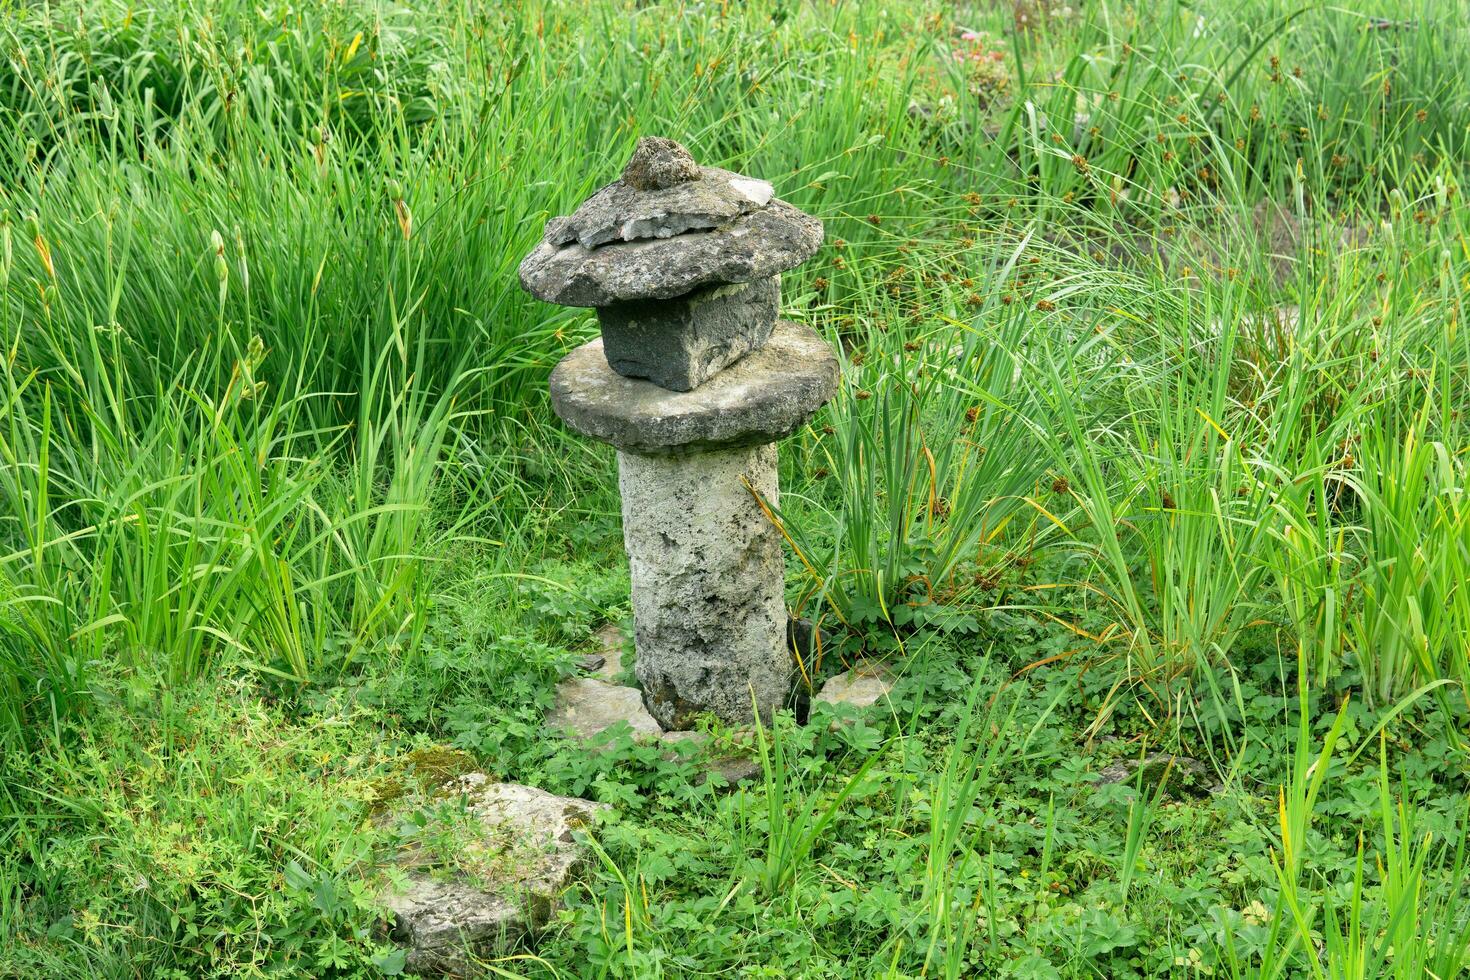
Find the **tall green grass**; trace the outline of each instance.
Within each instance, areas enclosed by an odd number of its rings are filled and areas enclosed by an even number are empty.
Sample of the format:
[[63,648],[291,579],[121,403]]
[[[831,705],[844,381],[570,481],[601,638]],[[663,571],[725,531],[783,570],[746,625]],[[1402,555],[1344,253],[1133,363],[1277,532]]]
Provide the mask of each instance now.
[[[285,11],[217,4],[141,6],[18,7],[0,35],[7,57],[0,78],[0,159],[14,178],[0,193],[5,245],[6,512],[0,519],[6,717],[13,733],[57,730],[87,703],[96,684],[137,672],[186,683],[227,655],[287,684],[333,680],[364,659],[413,655],[431,598],[424,569],[450,535],[504,541],[543,500],[528,471],[559,473],[567,505],[608,493],[567,479],[577,464],[604,472],[606,460],[559,461],[540,390],[549,365],[590,331],[586,315],[537,305],[518,289],[514,267],[539,236],[543,218],[588,194],[642,133],[654,127],[684,137],[705,160],[768,173],[810,208],[849,183],[871,186],[873,206],[887,211],[905,188],[897,168],[905,147],[873,137],[906,93],[902,79],[877,87],[859,80],[874,59],[842,43],[849,29],[872,26],[863,11],[828,11],[781,30],[765,18],[694,10],[676,37],[656,31],[653,18],[598,8],[602,33],[587,33],[582,12],[558,3],[414,12],[369,4]],[[764,121],[772,106],[803,117],[816,142],[773,141]],[[807,81],[818,74],[851,79],[839,100],[812,98]],[[639,81],[631,87],[585,87],[587,72]],[[828,41],[796,44],[813,27]],[[759,42],[759,63],[739,53]]]
[[[495,505],[480,511],[481,531],[514,523],[520,501],[495,485],[520,467],[495,446],[561,439],[544,429],[540,379],[561,352],[591,329],[584,315],[536,306],[515,287],[514,263],[535,241],[541,218],[587,194],[642,131],[679,134],[710,162],[729,163],[776,177],[783,194],[826,218],[833,247],[787,294],[846,351],[846,384],[801,468],[827,481],[799,490],[779,517],[804,558],[801,607],[815,601],[849,624],[957,622],[945,609],[1008,570],[1025,566],[1051,534],[1071,536],[1092,566],[1076,579],[1115,619],[1103,646],[1123,653],[1120,679],[1164,704],[1197,664],[1226,662],[1241,630],[1278,618],[1279,600],[1261,595],[1274,541],[1284,540],[1277,482],[1321,469],[1313,454],[1359,436],[1358,415],[1379,390],[1408,394],[1406,372],[1433,378],[1442,403],[1463,385],[1452,333],[1433,334],[1455,302],[1456,159],[1460,95],[1438,72],[1437,45],[1461,28],[1401,11],[1413,29],[1369,29],[1361,17],[1257,3],[1251,17],[1205,17],[1178,5],[1116,12],[1111,7],[1017,38],[1009,102],[941,101],[964,87],[947,57],[948,39],[922,29],[925,11],[860,4],[784,17],[778,8],[682,9],[672,32],[651,11],[526,3],[498,11],[450,7],[419,15],[380,7],[307,8],[286,19],[235,6],[25,8],[6,27],[1,110],[13,122],[0,153],[18,179],[7,189],[6,331],[19,460],[34,460],[44,442],[50,471],[75,443],[138,457],[150,438],[279,460],[277,520],[311,546],[252,568],[191,530],[187,567],[228,567],[261,593],[249,617],[207,595],[173,594],[199,626],[141,626],[141,634],[175,632],[169,662],[202,665],[222,646],[293,678],[340,649],[342,665],[373,643],[413,642],[415,528],[403,522],[433,492],[440,447],[455,447],[455,487]],[[131,497],[103,470],[70,487],[60,474],[33,472],[13,479],[14,513],[33,515],[10,539],[38,556],[46,538],[94,526],[70,498]],[[88,600],[52,633],[104,646],[138,601]],[[1381,695],[1453,670],[1458,656],[1430,653],[1364,666]],[[1436,295],[1376,284],[1371,269],[1436,269]],[[332,534],[304,531],[321,486],[348,495]],[[344,626],[309,609],[338,588],[354,593]],[[1295,328],[1267,327],[1258,311],[1296,292]],[[1347,544],[1386,540],[1384,527],[1341,514]],[[51,595],[60,587],[37,567],[6,592]],[[1347,82],[1354,72],[1392,82],[1377,101]],[[247,413],[220,409],[240,389],[263,394]],[[1346,587],[1345,616],[1384,590]],[[1375,159],[1380,169],[1333,166],[1332,158]],[[330,543],[347,569],[309,555]],[[1420,120],[1408,105],[1434,99],[1436,112]],[[1332,65],[1325,73],[1292,71],[1297,61]],[[587,88],[586,73],[624,83]]]

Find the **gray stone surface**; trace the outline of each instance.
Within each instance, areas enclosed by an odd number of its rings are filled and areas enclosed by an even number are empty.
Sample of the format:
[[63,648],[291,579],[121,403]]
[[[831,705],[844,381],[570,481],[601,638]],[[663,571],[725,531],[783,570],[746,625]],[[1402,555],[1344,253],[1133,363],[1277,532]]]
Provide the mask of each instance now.
[[1207,764],[1185,756],[1156,751],[1143,758],[1133,757],[1120,759],[1103,768],[1098,775],[1098,785],[1125,783],[1134,785],[1142,768],[1142,787],[1146,793],[1154,793],[1161,782],[1166,780],[1164,788],[1173,797],[1210,795],[1221,790]]
[[650,712],[666,730],[688,729],[705,710],[737,726],[753,718],[752,694],[763,717],[785,703],[792,687],[793,665],[786,643],[787,614],[784,601],[784,567],[781,536],[750,495],[746,482],[773,504],[778,502],[775,446],[761,446],[672,457],[619,453],[625,545],[629,557],[638,658],[635,669]]
[[660,137],[640,137],[620,179],[622,183],[639,190],[650,191],[668,188],[684,182],[696,179],[700,176],[700,168],[686,148],[672,139]]
[[663,734],[663,729],[645,708],[641,693],[635,688],[622,686],[594,677],[571,678],[557,685],[557,705],[546,717],[546,726],[581,740],[591,740],[616,723],[627,722],[636,739],[653,739]]
[[636,189],[623,180],[602,187],[575,210],[565,221],[549,227],[544,241],[559,247],[575,242],[590,250],[610,242],[668,238],[690,231],[716,229],[745,214],[769,205],[775,193],[770,183],[717,168],[699,168],[695,179],[650,191]]
[[847,704],[859,708],[867,708],[888,697],[894,687],[894,679],[890,671],[882,665],[862,665],[829,678],[814,697],[812,701],[830,704]]
[[472,773],[444,787],[448,798],[464,796],[467,820],[453,832],[465,834],[451,868],[421,849],[407,849],[397,860],[407,870],[402,887],[390,886],[382,900],[395,918],[391,937],[407,949],[406,969],[413,974],[469,975],[474,959],[494,955],[547,924],[585,855],[575,832],[591,825],[606,805],[555,795],[524,785],[493,783],[482,773]]
[[627,377],[647,379],[663,388],[683,392],[696,388],[718,372],[768,341],[776,322],[780,301],[779,275],[751,282],[709,287],[669,300],[647,300],[621,303],[599,309],[604,355],[614,371]]
[[766,345],[722,371],[692,392],[671,392],[648,381],[624,377],[611,369],[603,352],[601,337],[572,351],[552,372],[550,385],[553,408],[572,430],[633,453],[679,455],[712,449],[758,445],[783,439],[799,429],[835,392],[839,368],[832,350],[811,328],[781,320]]
[[541,244],[521,262],[521,285],[538,298],[560,305],[602,307],[634,301],[680,297],[705,287],[767,279],[806,260],[822,243],[821,222],[774,198],[770,183],[721,169],[698,166],[685,148],[668,139],[645,137],[638,144],[620,179],[599,189],[569,216],[549,220]]
[[577,242],[559,245],[554,242],[570,233],[565,218],[548,223],[547,238],[520,263],[519,274],[522,287],[543,301],[570,306],[600,307],[626,301],[678,297],[704,286],[767,278],[799,264],[816,252],[823,238],[820,221],[775,198],[769,204],[712,229],[688,231],[672,237],[610,242],[590,249]]
[[763,777],[763,767],[753,750],[736,748],[732,746],[719,747],[711,745],[711,739],[707,733],[700,731],[672,731],[665,733],[662,740],[667,744],[692,743],[700,747],[707,779],[710,775],[718,774],[727,786],[733,787],[741,783]]
[[623,660],[625,639],[622,627],[616,623],[608,623],[596,631],[594,635],[598,648],[596,656],[601,662],[590,670],[597,678],[609,683],[619,683],[624,669]]
[[665,732],[661,740],[667,744],[691,744],[702,750],[709,744],[710,740],[708,733],[696,730],[678,730]]
[[760,760],[752,755],[744,754],[737,754],[711,758],[709,765],[709,772],[720,776],[730,788],[743,783],[762,779],[764,772]]

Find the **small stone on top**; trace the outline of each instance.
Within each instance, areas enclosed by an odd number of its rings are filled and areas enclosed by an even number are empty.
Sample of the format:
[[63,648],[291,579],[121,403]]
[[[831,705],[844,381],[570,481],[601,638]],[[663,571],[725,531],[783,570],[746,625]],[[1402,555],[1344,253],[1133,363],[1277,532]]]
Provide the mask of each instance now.
[[638,190],[645,191],[665,189],[676,184],[701,179],[701,169],[687,149],[674,140],[661,137],[641,137],[621,176],[622,183]]

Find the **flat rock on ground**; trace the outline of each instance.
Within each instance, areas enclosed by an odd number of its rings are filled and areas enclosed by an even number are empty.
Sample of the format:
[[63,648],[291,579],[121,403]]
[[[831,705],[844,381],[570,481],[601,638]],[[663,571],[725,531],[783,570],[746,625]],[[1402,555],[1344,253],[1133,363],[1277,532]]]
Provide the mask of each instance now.
[[663,729],[644,706],[641,692],[635,688],[623,686],[593,677],[582,677],[566,680],[557,685],[557,705],[546,717],[547,728],[559,730],[579,740],[590,740],[618,722],[627,722],[635,738],[657,738],[663,734]]
[[618,623],[607,623],[592,634],[598,650],[584,658],[584,669],[593,677],[612,684],[618,684],[623,673],[623,660],[625,640],[622,628]]
[[454,853],[441,859],[421,848],[405,849],[396,862],[406,870],[402,884],[390,886],[382,899],[395,918],[391,937],[407,949],[406,970],[423,975],[467,976],[472,972],[475,959],[493,955],[539,931],[549,921],[585,854],[575,832],[592,824],[606,805],[551,794],[529,786],[494,782],[481,773],[473,773],[448,783],[441,791],[443,800],[463,800],[463,822],[453,824]]
[[890,671],[883,665],[863,665],[849,670],[828,679],[813,699],[814,703],[845,704],[862,709],[868,708],[889,696],[896,680]]
[[732,747],[716,747],[707,733],[699,731],[672,731],[664,734],[663,741],[667,744],[691,743],[699,747],[704,756],[703,763],[707,774],[718,773],[731,788],[740,783],[758,779],[763,775],[763,767],[754,752],[742,750]]
[[1142,784],[1145,792],[1151,793],[1166,779],[1165,788],[1173,797],[1188,796],[1198,797],[1212,794],[1220,790],[1213,773],[1207,765],[1189,757],[1156,751],[1142,758],[1135,757],[1119,759],[1100,770],[1097,781],[1098,785],[1125,783],[1133,786],[1142,768]]

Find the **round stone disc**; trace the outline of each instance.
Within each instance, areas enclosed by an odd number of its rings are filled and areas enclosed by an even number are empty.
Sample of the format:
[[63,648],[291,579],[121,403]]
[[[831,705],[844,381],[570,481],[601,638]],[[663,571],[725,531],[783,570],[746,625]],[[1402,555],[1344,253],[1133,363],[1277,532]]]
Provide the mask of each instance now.
[[600,337],[570,352],[551,373],[550,388],[553,407],[570,429],[626,451],[648,455],[679,454],[776,442],[796,432],[835,392],[839,372],[836,357],[826,342],[811,327],[779,320],[769,342],[690,392],[676,392],[616,373],[607,363]]

